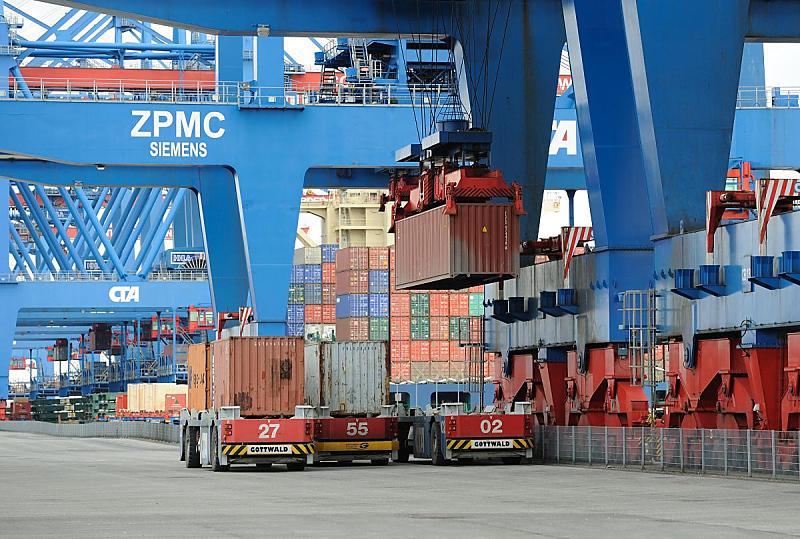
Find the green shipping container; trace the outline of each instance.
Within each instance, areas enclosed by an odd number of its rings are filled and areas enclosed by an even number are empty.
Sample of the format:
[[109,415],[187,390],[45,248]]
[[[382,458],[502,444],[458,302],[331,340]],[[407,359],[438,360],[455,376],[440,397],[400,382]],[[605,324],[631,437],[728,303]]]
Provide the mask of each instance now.
[[411,340],[430,340],[430,319],[427,317],[411,317]]
[[304,284],[291,284],[289,288],[289,304],[304,304]]
[[469,293],[469,316],[484,316],[484,293]]
[[429,293],[412,293],[410,296],[410,309],[412,317],[428,317],[430,314]]
[[450,339],[457,341],[464,341],[468,340],[469,330],[469,318],[465,317],[451,317],[449,325],[450,327]]
[[389,318],[385,317],[375,317],[369,319],[369,341],[389,341]]

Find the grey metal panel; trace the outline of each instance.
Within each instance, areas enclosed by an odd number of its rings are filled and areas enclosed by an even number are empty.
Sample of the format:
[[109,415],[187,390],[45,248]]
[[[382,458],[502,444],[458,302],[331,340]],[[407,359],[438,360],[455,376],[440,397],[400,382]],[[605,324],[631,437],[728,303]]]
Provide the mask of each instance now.
[[304,350],[305,388],[305,404],[316,407],[322,405],[321,400],[321,388],[322,384],[320,367],[322,350],[320,344],[306,345]]

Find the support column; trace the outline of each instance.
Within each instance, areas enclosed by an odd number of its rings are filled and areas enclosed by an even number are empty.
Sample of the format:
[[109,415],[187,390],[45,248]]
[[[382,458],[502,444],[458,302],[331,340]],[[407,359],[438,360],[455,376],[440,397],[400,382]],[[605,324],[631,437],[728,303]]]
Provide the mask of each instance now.
[[12,353],[12,349],[19,308],[19,298],[17,292],[18,285],[14,283],[0,283],[0,400],[8,399],[9,369],[10,360]]
[[[235,178],[230,169],[220,168],[203,168],[200,173],[198,196],[207,262],[212,303],[215,312],[236,311],[247,304],[248,292],[248,276]],[[272,220],[267,219],[262,225],[262,234],[271,235]]]
[[273,159],[274,166],[269,173],[276,178],[281,178],[281,188],[277,189],[263,179],[263,171],[253,164],[236,171],[236,181],[242,232],[249,276],[250,297],[259,336],[285,335],[285,313],[294,249],[297,221],[299,216],[305,166],[300,166],[294,161]]
[[748,24],[748,0],[676,0],[669,2],[654,0],[621,0],[634,88],[647,185],[655,236],[702,229],[705,225],[705,192],[723,187],[728,163],[745,32]]

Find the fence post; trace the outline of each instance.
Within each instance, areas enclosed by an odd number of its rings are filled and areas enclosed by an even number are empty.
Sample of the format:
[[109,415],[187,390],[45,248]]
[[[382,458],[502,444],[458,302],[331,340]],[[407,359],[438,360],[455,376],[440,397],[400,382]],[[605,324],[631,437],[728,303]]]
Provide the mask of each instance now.
[[644,469],[645,467],[646,450],[645,446],[646,442],[645,437],[645,427],[641,427],[641,468]]
[[723,430],[723,447],[724,453],[723,457],[724,467],[724,475],[728,476],[728,445],[727,430]]
[[752,477],[752,463],[751,452],[752,454],[751,447],[751,431],[749,428],[746,432],[747,450],[747,473],[748,477]]
[[588,463],[591,467],[592,461],[592,427],[588,426],[587,430],[588,434],[587,436],[588,442]]
[[542,460],[546,460],[546,436],[545,432],[544,427],[542,424],[539,429],[540,435],[541,444],[542,452]]
[[626,465],[626,450],[627,444],[626,431],[626,427],[622,427],[622,463],[623,469]]
[[705,433],[704,435],[705,429],[701,429],[701,472],[705,473]]
[[679,439],[680,464],[680,471],[683,472],[685,471],[684,457],[683,442],[683,429],[678,427]]
[[573,424],[572,429],[572,464],[576,464],[576,442],[575,438],[576,434],[576,428]]
[[659,445],[661,453],[661,471],[665,471],[665,460],[664,455],[665,451],[664,446],[664,430],[663,428],[659,428],[659,437],[660,435]]
[[560,426],[555,426],[556,432],[556,462],[560,462]]
[[771,433],[772,470],[772,478],[775,479],[777,475],[777,431],[773,430]]
[[604,428],[604,456],[605,464],[607,467],[609,462],[608,455],[608,428],[606,425]]

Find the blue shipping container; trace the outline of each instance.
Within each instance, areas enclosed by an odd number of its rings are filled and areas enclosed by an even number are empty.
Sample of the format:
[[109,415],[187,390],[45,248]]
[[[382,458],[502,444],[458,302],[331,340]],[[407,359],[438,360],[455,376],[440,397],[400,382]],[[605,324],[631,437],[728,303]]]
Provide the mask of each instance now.
[[322,263],[334,263],[335,261],[336,253],[338,249],[338,244],[324,244],[321,246],[322,250]]
[[389,317],[389,294],[369,294],[369,317]]
[[287,322],[290,324],[303,324],[304,322],[305,309],[304,305],[297,305],[293,304],[287,306]]
[[322,270],[321,265],[315,264],[304,264],[303,267],[304,283],[322,283]]
[[293,265],[292,269],[290,282],[293,284],[302,284],[304,281],[304,269],[303,265]]
[[369,294],[384,294],[389,292],[389,270],[369,270]]
[[286,332],[287,336],[292,337],[303,337],[305,328],[303,322],[298,324],[286,324]]
[[369,296],[366,294],[351,294],[336,297],[336,318],[365,317],[369,316]]
[[308,305],[318,305],[322,304],[322,284],[309,283],[304,285],[304,303]]

